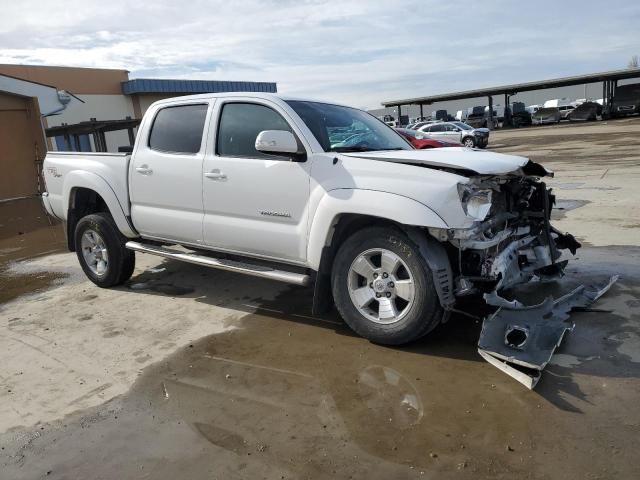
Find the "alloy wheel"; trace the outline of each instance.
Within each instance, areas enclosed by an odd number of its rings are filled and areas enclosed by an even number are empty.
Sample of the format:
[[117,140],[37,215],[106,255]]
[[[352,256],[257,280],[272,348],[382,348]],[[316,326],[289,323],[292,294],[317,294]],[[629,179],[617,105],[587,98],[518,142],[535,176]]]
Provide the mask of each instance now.
[[384,249],[370,249],[357,256],[350,266],[348,277],[348,289],[351,300],[356,309],[366,318],[376,323],[383,324],[390,324],[399,321],[409,312],[415,297],[415,283],[410,271],[404,261],[392,251]]
[[87,230],[82,234],[81,245],[82,253],[86,264],[93,273],[98,276],[102,276],[107,272],[108,264],[108,253],[105,241],[98,233],[93,230]]

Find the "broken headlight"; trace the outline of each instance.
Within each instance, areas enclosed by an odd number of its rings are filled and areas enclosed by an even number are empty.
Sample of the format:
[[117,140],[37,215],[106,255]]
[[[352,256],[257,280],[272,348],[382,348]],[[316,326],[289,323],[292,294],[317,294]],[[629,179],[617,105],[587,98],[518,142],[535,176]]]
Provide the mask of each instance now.
[[468,184],[458,184],[458,190],[463,209],[466,215],[476,220],[481,221],[485,219],[491,209],[492,189],[484,189]]

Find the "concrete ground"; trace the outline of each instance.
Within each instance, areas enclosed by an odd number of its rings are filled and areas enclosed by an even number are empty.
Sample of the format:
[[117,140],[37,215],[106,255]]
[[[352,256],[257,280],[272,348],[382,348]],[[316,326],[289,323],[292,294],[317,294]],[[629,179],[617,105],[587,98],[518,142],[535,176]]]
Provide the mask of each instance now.
[[640,179],[639,118],[613,122],[492,132],[491,150],[529,155],[557,173],[551,182],[558,197],[555,226],[575,234],[584,244],[562,282],[524,287],[518,296],[532,303],[548,295],[559,296],[579,283],[601,283],[614,273],[622,278],[596,306],[600,310],[573,314],[577,328],[566,337],[535,391],[529,391],[476,355],[480,323],[457,316],[420,343],[406,348],[382,348],[352,335],[334,314],[315,319],[309,315],[311,291],[138,254],[135,276],[124,287],[102,291],[83,277],[74,254],[64,252],[64,238],[58,225],[51,225],[34,200],[0,205],[0,479],[59,478],[204,478],[208,479],[261,478],[431,478],[640,479],[636,453],[640,447],[640,249],[640,193],[635,186]]

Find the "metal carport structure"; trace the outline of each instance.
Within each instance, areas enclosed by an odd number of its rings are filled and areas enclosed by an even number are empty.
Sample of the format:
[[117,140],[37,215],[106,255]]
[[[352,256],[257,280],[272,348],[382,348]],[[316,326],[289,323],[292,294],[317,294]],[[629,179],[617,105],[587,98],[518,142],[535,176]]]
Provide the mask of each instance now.
[[387,107],[398,107],[398,119],[401,114],[402,105],[420,105],[420,117],[424,116],[422,106],[440,102],[488,96],[490,121],[493,121],[493,96],[504,95],[505,99],[505,108],[509,109],[509,97],[518,93],[536,90],[541,90],[550,88],[572,86],[599,82],[603,82],[603,111],[608,113],[617,85],[617,81],[627,79],[640,78],[640,68],[628,69],[610,71],[581,75],[514,84],[427,96],[395,100],[383,101],[382,106]]

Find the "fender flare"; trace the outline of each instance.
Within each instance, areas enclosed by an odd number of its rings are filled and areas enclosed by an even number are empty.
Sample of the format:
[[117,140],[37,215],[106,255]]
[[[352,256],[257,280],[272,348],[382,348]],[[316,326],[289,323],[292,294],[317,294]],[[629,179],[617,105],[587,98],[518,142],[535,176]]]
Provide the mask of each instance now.
[[121,204],[113,190],[105,179],[94,173],[80,170],[73,170],[65,175],[62,193],[62,204],[65,209],[63,213],[66,221],[68,217],[68,212],[71,205],[70,201],[72,193],[75,188],[85,188],[94,191],[101,196],[106,204],[113,219],[121,233],[128,238],[135,238],[139,236],[130,224],[126,216]]
[[375,190],[351,189],[338,189],[327,192],[318,203],[309,232],[307,247],[307,257],[309,267],[317,271],[319,268],[324,247],[328,244],[334,226],[340,215],[349,214],[358,214],[377,217],[395,222],[403,225],[439,228],[449,228],[443,219],[431,209],[423,204],[413,199],[396,194]]

